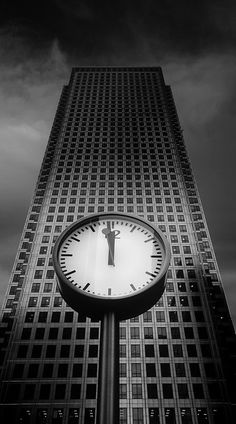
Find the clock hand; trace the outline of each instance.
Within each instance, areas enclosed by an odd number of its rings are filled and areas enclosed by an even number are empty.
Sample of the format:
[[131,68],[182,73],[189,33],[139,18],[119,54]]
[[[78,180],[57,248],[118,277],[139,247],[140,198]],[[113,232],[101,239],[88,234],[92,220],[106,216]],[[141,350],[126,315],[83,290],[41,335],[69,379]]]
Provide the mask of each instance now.
[[108,226],[106,229],[105,227],[102,231],[105,236],[107,240],[109,249],[108,260],[108,265],[112,265],[115,266],[114,259],[115,240],[115,231],[111,231],[111,230]]

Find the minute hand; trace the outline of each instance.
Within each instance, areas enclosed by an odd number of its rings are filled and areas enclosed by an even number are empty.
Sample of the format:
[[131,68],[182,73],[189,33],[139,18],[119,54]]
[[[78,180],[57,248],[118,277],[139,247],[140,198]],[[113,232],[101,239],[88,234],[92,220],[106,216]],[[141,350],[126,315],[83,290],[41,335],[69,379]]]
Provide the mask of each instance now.
[[109,249],[108,258],[108,265],[112,265],[115,266],[114,259],[115,240],[115,231],[112,231],[108,228],[106,228],[102,230],[107,240]]

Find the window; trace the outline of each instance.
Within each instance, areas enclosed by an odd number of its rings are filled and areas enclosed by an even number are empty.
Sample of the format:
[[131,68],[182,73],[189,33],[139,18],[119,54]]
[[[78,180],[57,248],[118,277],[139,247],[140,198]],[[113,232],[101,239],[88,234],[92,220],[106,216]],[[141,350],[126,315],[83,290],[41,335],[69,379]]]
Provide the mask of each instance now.
[[149,424],[160,424],[159,415],[159,409],[157,408],[149,408],[148,412],[149,418]]
[[181,424],[192,424],[192,418],[191,409],[189,408],[180,408],[181,416]]
[[99,335],[99,328],[90,328],[90,339],[98,339]]
[[203,387],[202,384],[198,383],[193,383],[193,390],[195,399],[203,399],[204,397]]
[[56,384],[55,393],[55,399],[64,399],[65,397],[66,384]]
[[183,322],[191,322],[191,315],[190,311],[182,311],[182,318]]
[[141,353],[140,349],[140,345],[131,345],[131,357],[140,357]]
[[120,384],[119,387],[119,393],[120,399],[126,399],[127,397],[127,385],[125,384]]
[[145,357],[154,357],[155,355],[154,349],[154,345],[145,345]]
[[142,384],[136,383],[134,384],[132,384],[132,398],[135,399],[141,399],[142,397]]
[[34,320],[35,313],[33,312],[27,312],[25,318],[25,322],[28,323],[32,323]]
[[175,363],[175,371],[176,377],[185,377],[186,374],[185,369],[185,364],[183,363]]
[[28,307],[36,307],[38,298],[36,297],[31,297],[29,298]]
[[95,424],[95,409],[93,408],[85,408],[85,415],[84,424],[86,423],[87,424]]
[[141,377],[141,364],[139,363],[131,363],[131,376],[134,377]]
[[166,327],[157,327],[157,331],[158,339],[167,339],[167,331]]
[[156,321],[159,322],[165,322],[165,316],[164,311],[156,311]]
[[149,363],[147,364],[146,365],[146,373],[147,377],[156,377],[156,365],[153,363]]
[[73,378],[80,377],[82,377],[82,371],[83,369],[82,364],[75,364],[73,365],[72,376]]
[[180,331],[179,327],[171,327],[171,335],[172,339],[179,339],[180,337]]
[[179,399],[185,399],[189,397],[188,392],[188,388],[187,384],[182,383],[178,383],[180,384],[177,384],[178,392]]
[[153,339],[153,331],[152,327],[144,327],[144,339]]
[[143,409],[141,408],[132,408],[133,416],[133,424],[142,424],[144,423],[143,418]]
[[[70,397],[72,399],[79,399],[81,394],[81,384],[73,384],[75,383],[71,384],[71,388]],[[87,389],[86,396],[88,399],[87,394],[92,395],[93,393],[92,394],[92,389],[89,389],[88,388],[89,385],[87,385]],[[92,385],[95,386],[95,394],[96,392],[96,385]],[[91,393],[87,393],[90,391],[88,390],[91,390]]]
[[178,322],[178,315],[177,311],[169,311],[169,318],[170,322]]
[[69,357],[70,351],[70,345],[62,345],[61,348],[60,352],[60,356],[61,358],[65,358]]
[[186,340],[187,339],[192,339],[194,338],[194,334],[193,329],[192,327],[184,327],[184,332]]
[[89,399],[95,399],[96,397],[96,384],[87,384],[86,389],[86,398]]
[[57,373],[58,378],[66,378],[68,373],[68,364],[66,364],[62,363],[64,364],[59,364],[58,367],[58,375]]
[[92,357],[97,357],[98,355],[98,345],[90,345],[89,348],[89,355],[90,359]]
[[32,352],[31,357],[34,358],[39,358],[41,357],[42,349],[42,345],[34,345],[32,349]]
[[56,345],[48,345],[46,349],[46,358],[54,358],[56,353]]
[[198,363],[191,363],[189,364],[191,376],[194,377],[199,377],[201,376],[200,372],[200,368]]
[[46,312],[39,312],[38,321],[38,322],[43,323],[45,323],[47,321],[47,317],[48,313]]
[[87,377],[97,377],[97,364],[88,364],[87,373]]
[[164,399],[169,399],[173,398],[173,393],[172,384],[168,383],[163,383],[165,384],[162,384],[163,395]]
[[51,386],[49,385],[51,384],[42,384],[40,388],[39,399],[41,400],[45,400],[49,399]]
[[197,420],[198,424],[209,424],[208,416],[207,411],[207,409],[205,408],[198,408],[196,409],[197,415]]
[[85,328],[83,327],[81,328],[77,328],[76,333],[76,339],[84,339],[85,337]]
[[164,377],[171,377],[171,375],[170,364],[168,363],[162,363],[160,364],[161,372],[161,376]]
[[24,364],[15,364],[14,369],[12,375],[13,378],[21,378],[23,376],[24,368]]
[[182,345],[178,344],[174,345],[173,346],[173,351],[174,357],[181,357],[183,356],[183,352]]
[[76,358],[85,356],[84,355],[84,345],[76,345],[74,351],[74,357]]
[[169,356],[168,345],[159,345],[159,356],[162,357],[167,357]]
[[50,297],[42,297],[41,303],[41,307],[48,307],[50,303]]
[[147,391],[148,399],[156,399],[158,398],[157,389],[157,385],[155,384],[147,384]]
[[165,408],[165,424],[176,424],[175,412],[174,408]]
[[191,344],[192,345],[188,344],[187,347],[187,352],[189,357],[197,357],[197,350],[195,345]]
[[139,327],[131,327],[130,330],[130,335],[131,339],[139,339],[140,337],[140,332]]
[[[119,373],[120,377],[126,377],[127,375],[127,368],[125,363],[121,363],[119,367]],[[132,369],[132,363],[131,365],[131,371]]]
[[68,328],[70,327],[66,328],[63,328],[62,337],[62,339],[66,340],[71,339],[72,332],[72,328]]

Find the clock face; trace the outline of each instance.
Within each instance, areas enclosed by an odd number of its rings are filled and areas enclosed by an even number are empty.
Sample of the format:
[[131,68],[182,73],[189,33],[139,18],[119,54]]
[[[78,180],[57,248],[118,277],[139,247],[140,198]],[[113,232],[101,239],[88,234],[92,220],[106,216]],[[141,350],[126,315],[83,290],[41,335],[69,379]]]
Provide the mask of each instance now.
[[163,265],[166,257],[164,245],[159,233],[151,225],[135,218],[120,214],[103,214],[95,219],[81,220],[78,225],[74,225],[66,231],[58,248],[57,261],[64,278],[79,291],[90,295],[106,298],[116,298],[133,295],[144,290],[155,281],[163,270]]

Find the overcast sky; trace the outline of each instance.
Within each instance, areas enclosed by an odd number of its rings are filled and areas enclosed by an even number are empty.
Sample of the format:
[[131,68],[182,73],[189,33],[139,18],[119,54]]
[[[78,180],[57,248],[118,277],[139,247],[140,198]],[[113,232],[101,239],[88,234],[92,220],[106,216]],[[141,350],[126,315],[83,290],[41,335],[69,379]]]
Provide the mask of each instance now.
[[4,0],[0,9],[0,193],[1,198],[0,243],[1,254],[0,273],[0,299],[4,294],[43,155],[62,86],[68,82],[72,66],[89,65],[147,65],[162,66],[166,83],[171,85],[184,134],[186,144],[193,167],[223,279],[223,283],[233,319],[236,326],[236,206],[235,190],[236,132],[236,0],[144,0],[105,1],[101,0],[66,0],[18,1]]

